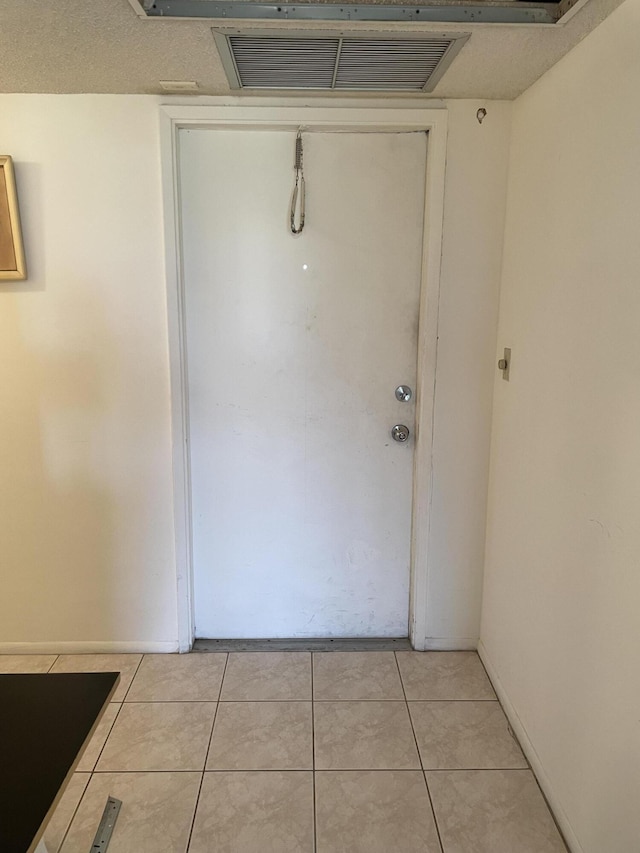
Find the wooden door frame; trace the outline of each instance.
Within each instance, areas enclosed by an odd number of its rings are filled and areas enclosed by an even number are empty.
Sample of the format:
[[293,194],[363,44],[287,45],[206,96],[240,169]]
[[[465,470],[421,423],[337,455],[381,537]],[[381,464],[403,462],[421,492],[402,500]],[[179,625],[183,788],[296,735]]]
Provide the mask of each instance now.
[[160,133],[165,239],[168,331],[171,391],[174,517],[177,596],[178,651],[187,652],[192,647],[195,631],[194,620],[188,390],[185,344],[184,282],[181,228],[178,135],[180,128],[268,130],[297,130],[301,125],[317,131],[386,132],[424,131],[428,134],[419,322],[410,578],[409,632],[412,647],[421,651],[430,647],[427,602],[430,569],[429,552],[433,481],[432,460],[441,257],[442,249],[447,130],[447,110],[408,106],[406,102],[389,101],[380,106],[357,102],[334,102],[329,105],[309,106],[309,100],[288,99],[284,105],[244,104],[222,99],[206,105],[164,104],[160,106]]

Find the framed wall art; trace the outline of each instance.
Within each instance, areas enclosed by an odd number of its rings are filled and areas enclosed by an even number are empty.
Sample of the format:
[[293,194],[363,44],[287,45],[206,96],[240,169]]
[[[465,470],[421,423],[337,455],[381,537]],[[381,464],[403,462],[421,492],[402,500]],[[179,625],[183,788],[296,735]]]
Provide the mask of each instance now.
[[20,224],[18,203],[12,159],[10,156],[0,155],[0,280],[21,280],[26,279],[26,266]]

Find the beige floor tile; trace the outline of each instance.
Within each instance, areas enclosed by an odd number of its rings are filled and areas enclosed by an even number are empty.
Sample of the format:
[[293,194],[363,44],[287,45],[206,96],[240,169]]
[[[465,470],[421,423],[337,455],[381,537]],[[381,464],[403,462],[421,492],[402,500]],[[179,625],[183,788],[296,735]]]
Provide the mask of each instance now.
[[90,779],[90,773],[74,773],[58,805],[45,830],[44,838],[48,853],[58,853],[66,833]]
[[94,768],[121,707],[121,703],[111,703],[107,708],[81,758],[76,770],[80,771],[87,772],[92,772]]
[[0,657],[0,674],[42,673],[47,673],[56,659],[57,655],[18,655],[2,654]]
[[129,687],[142,658],[141,654],[87,654],[83,655],[60,655],[52,668],[51,672],[120,672],[120,682],[112,699],[113,702],[122,702]]
[[417,769],[421,767],[407,708],[405,702],[381,701],[342,701],[338,702],[315,702],[314,709],[315,769],[331,770]]
[[132,683],[126,698],[126,702],[185,701],[210,701],[217,702],[227,657],[226,654],[212,653],[210,654],[161,654],[145,655]]
[[314,698],[318,700],[403,700],[404,696],[395,657],[393,652],[329,652],[313,654],[314,675]]
[[432,771],[426,773],[445,853],[541,853],[566,853],[565,847],[533,776],[529,770],[466,770],[462,771]]
[[230,653],[224,678],[221,695],[221,701],[276,701],[311,700],[311,655],[307,652],[241,652]]
[[397,652],[397,658],[406,694],[407,700],[496,700],[495,694],[478,655],[474,652]]
[[317,853],[440,853],[440,847],[423,774],[418,771],[381,771],[347,772],[323,771],[316,774]]
[[206,768],[210,770],[309,770],[313,768],[313,757],[312,708],[310,702],[242,702],[238,703],[220,703],[217,713]]
[[311,772],[267,772],[209,772],[205,773],[189,849],[189,853],[278,853],[313,853],[313,784]]
[[60,853],[86,853],[90,850],[108,796],[114,796],[123,802],[109,846],[109,853],[185,853],[201,780],[201,773],[153,773],[93,774]]
[[463,769],[528,768],[527,763],[518,744],[509,732],[507,720],[498,702],[481,701],[483,702],[409,702],[409,708],[424,769]]
[[98,771],[122,772],[127,771],[203,770],[215,713],[216,703],[143,703],[123,705],[96,767]]

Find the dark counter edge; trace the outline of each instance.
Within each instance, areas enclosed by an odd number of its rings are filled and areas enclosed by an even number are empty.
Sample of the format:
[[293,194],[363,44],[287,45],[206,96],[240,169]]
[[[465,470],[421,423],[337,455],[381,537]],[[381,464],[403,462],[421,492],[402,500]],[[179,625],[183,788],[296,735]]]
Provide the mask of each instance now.
[[[55,798],[45,816],[29,847],[24,853],[34,853],[38,845],[43,838],[46,828],[62,797],[73,775],[88,744],[93,736],[107,709],[117,689],[121,679],[120,673],[100,673],[103,674],[113,674],[117,676],[111,689],[90,731],[85,739],[72,764]],[[75,673],[78,674],[90,674],[88,673]],[[46,675],[51,675],[54,673],[49,673]]]

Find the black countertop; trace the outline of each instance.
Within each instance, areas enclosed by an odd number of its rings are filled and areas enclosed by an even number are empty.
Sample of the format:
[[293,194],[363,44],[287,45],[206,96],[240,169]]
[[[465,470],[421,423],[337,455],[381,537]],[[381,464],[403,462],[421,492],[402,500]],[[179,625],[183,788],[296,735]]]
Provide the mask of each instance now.
[[0,675],[0,853],[27,853],[40,834],[79,758],[83,747],[93,732],[118,683],[119,673],[67,673],[61,674],[20,674]]

